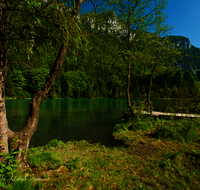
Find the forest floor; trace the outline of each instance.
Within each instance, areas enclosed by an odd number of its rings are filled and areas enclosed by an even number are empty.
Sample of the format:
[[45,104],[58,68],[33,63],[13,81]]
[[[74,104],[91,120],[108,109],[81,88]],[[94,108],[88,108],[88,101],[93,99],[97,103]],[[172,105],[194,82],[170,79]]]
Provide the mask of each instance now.
[[112,189],[117,190],[126,189],[145,190],[156,189],[160,190],[169,189],[193,189],[195,190],[200,189],[200,126],[199,118],[193,119],[189,118],[185,119],[179,119],[161,120],[150,117],[139,119],[121,119],[116,125],[114,129],[113,137],[122,143],[120,147],[109,148],[99,144],[91,144],[85,141],[63,143],[63,142],[55,140],[50,141],[47,145],[40,147],[29,149],[29,156],[28,156],[30,167],[18,180],[13,181],[12,186],[13,190],[22,189],[53,189],[72,190],[85,189],[89,190]]

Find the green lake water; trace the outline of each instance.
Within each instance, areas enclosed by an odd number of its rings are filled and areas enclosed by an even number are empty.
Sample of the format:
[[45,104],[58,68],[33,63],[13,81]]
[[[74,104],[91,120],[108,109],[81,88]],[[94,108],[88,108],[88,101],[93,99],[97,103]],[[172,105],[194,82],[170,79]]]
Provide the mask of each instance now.
[[[30,147],[42,146],[48,143],[52,139],[56,139],[61,140],[64,142],[72,140],[92,140],[111,147],[119,145],[112,139],[113,128],[115,125],[117,120],[121,117],[123,112],[126,105],[126,99],[55,99],[57,100],[52,99],[48,100],[47,99],[42,102],[40,109],[40,114],[37,129],[30,142]],[[6,109],[9,128],[14,131],[18,131],[22,129],[26,122],[28,112],[29,108],[29,104],[30,100],[6,100]],[[174,102],[170,100],[154,100],[153,102],[155,110],[159,110],[164,111],[166,107],[170,107]]]

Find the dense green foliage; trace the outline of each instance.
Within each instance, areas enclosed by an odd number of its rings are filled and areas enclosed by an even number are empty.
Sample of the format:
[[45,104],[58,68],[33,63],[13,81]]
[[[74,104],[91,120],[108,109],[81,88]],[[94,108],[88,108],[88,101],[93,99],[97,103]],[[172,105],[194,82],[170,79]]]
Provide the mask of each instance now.
[[[78,46],[74,43],[69,42],[69,49],[64,61],[63,67],[56,78],[47,98],[84,98],[107,97],[112,97],[116,98],[125,97],[127,80],[120,67],[112,64],[118,62],[119,66],[120,61],[124,59],[124,54],[120,55],[121,47],[113,44],[111,40],[106,39],[105,31],[96,27],[94,30],[85,17],[82,14],[79,23],[80,30],[84,31],[85,39],[82,39],[82,45]],[[6,97],[31,98],[41,88],[45,81],[46,77],[52,66],[58,53],[60,44],[56,41],[51,39],[45,41],[43,45],[36,40],[23,41],[16,44],[6,44],[9,49],[7,54],[6,75],[5,83],[6,87]],[[200,83],[194,73],[198,74],[199,56],[199,49],[191,45],[191,48],[181,49],[182,53],[178,58],[162,59],[162,69],[155,73],[153,77],[151,96],[153,98],[188,98],[192,96],[199,97]],[[131,73],[130,96],[136,98],[146,98],[149,89],[150,77],[150,71],[142,61],[133,59],[131,63]],[[189,39],[179,36],[170,36],[171,42],[176,44],[180,41],[185,41],[188,43]],[[136,55],[142,51],[144,44],[140,44],[133,47],[137,49]],[[125,42],[125,36],[119,33],[120,42]],[[106,14],[103,18],[107,16],[111,17],[113,15]],[[109,23],[106,24],[107,28],[109,28]],[[43,26],[48,23],[43,22]],[[61,38],[60,33],[57,38]],[[124,66],[123,70],[127,70]]]
[[[52,88],[49,94],[49,98],[89,98],[102,96],[107,97],[116,97],[114,98],[125,96],[125,87],[126,81],[124,76],[120,69],[106,64],[104,59],[103,50],[100,50],[101,44],[97,44],[87,48],[87,51],[81,49],[76,51],[72,55],[68,55],[65,60],[63,69],[60,71]],[[12,66],[7,67],[6,78],[6,93],[7,97],[26,98],[32,97],[43,85],[51,65],[56,57],[56,51],[58,51],[58,47],[54,46],[51,51],[40,49],[33,46],[32,53],[30,57],[30,61],[24,57],[24,62],[29,63],[29,62],[33,63],[32,68],[27,68],[17,64],[20,56],[24,55],[24,52],[18,52],[12,56],[8,54],[8,63]],[[170,98],[168,97],[179,98],[181,97],[186,98],[193,96],[199,96],[199,82],[197,77],[182,69],[178,70],[174,68],[170,69],[164,71],[156,74],[153,79],[152,92],[152,98]],[[134,70],[133,68],[131,75],[131,83],[130,92],[132,97],[145,97],[148,92],[150,75],[146,74],[144,76],[143,70]],[[183,52],[189,51],[193,56],[193,48],[189,49],[182,49]],[[185,63],[183,57],[180,61],[184,64]],[[98,56],[91,56],[98,52]],[[189,58],[195,61],[191,55]]]

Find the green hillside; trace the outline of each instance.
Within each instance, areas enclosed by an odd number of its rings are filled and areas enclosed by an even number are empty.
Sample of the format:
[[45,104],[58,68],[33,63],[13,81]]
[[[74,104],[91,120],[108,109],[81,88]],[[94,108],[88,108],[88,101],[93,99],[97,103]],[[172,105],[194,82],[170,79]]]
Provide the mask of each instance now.
[[[119,53],[111,54],[115,51],[120,52],[120,46],[113,46],[113,42],[106,37],[106,33],[101,30],[95,30],[83,24],[79,24],[81,29],[85,30],[85,40],[83,39],[81,47],[73,43],[69,43],[69,49],[64,61],[63,67],[59,73],[47,98],[96,98],[100,97],[117,98],[125,97],[126,93],[126,78],[121,69],[114,64],[109,64],[117,61]],[[59,48],[59,43],[54,40],[48,41],[42,46],[36,40],[13,44],[7,53],[6,80],[6,96],[14,98],[31,98],[42,86],[50,69],[56,58]],[[155,74],[153,79],[151,98],[186,98],[194,96],[199,97],[199,84],[197,76],[200,68],[200,49],[191,45],[188,38],[180,36],[168,36],[173,46],[181,48],[182,55],[174,59],[173,57],[165,60],[165,68]],[[146,99],[148,92],[150,79],[150,75],[147,69],[139,62],[132,62],[131,76],[130,93],[132,98],[142,98]],[[120,36],[123,43],[124,37],[122,34]],[[58,35],[58,39],[63,37]]]
[[191,45],[189,39],[185,37],[181,36],[170,36],[168,37],[172,43],[177,44],[180,42],[185,42],[185,44],[190,44],[190,47],[185,48],[181,47],[182,56],[179,57],[179,59],[177,59],[178,64],[177,66],[180,70],[185,71],[187,71],[191,73],[191,74],[198,75],[200,68],[200,48],[196,48],[195,46]]

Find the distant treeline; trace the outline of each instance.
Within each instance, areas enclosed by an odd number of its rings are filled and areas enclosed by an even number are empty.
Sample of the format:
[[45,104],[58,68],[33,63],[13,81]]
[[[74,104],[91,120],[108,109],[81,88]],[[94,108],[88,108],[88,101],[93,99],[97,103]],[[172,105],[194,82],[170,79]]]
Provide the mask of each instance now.
[[[65,58],[62,69],[59,72],[47,98],[93,98],[97,97],[120,98],[126,96],[126,77],[120,68],[114,65],[109,65],[108,57],[110,57],[104,46],[91,36],[87,36],[89,43],[83,45],[81,48],[72,46],[74,45],[69,43],[69,50]],[[45,79],[56,58],[59,48],[59,44],[53,41],[48,41],[42,47],[35,42],[31,41],[27,43],[24,41],[19,44],[13,45],[7,55],[6,77],[5,80],[6,97],[27,98],[31,98],[41,88],[45,81]],[[155,73],[152,86],[151,98],[181,98],[200,97],[200,83],[198,77],[191,73],[187,68],[193,66],[200,60],[200,58],[196,56],[200,49],[192,47],[191,49],[185,49],[179,60],[177,60],[175,64],[166,59],[166,70]],[[148,71],[143,71],[143,68],[140,67],[140,63],[132,63],[130,93],[132,98],[146,98],[148,92],[150,80],[150,75]],[[112,45],[112,43],[105,45],[108,50]],[[179,69],[180,65],[185,67]]]
[[[116,98],[125,97],[126,81],[122,74],[120,74],[118,70],[111,70],[100,65],[98,67],[94,67],[93,70],[75,69],[75,68],[69,71],[61,71],[58,75],[51,89],[47,98],[88,98],[103,97]],[[197,77],[192,76],[188,71],[182,73],[179,71],[173,72],[169,71],[165,71],[164,73],[157,75],[153,78],[153,83],[151,95],[152,98],[183,98],[198,97],[200,94],[200,83]],[[48,70],[44,68],[39,69],[35,69],[29,70],[24,69],[20,70],[14,69],[13,71],[7,72],[6,79],[6,97],[27,98],[31,98],[42,86],[48,73]],[[140,98],[145,98],[148,92],[149,84],[149,80],[150,76],[145,76],[140,75],[136,76],[131,76],[131,84],[130,91],[131,97]]]

